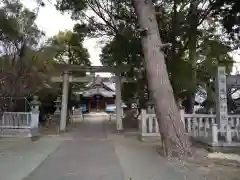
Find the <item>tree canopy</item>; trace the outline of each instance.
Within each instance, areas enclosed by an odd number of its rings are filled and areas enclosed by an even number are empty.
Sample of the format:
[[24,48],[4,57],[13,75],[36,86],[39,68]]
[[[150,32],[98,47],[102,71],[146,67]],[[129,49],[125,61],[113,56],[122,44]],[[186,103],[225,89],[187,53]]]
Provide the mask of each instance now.
[[88,50],[83,47],[83,43],[84,37],[79,34],[75,32],[70,31],[66,31],[64,32],[60,32],[56,35],[53,38],[49,39],[49,43],[52,48],[56,51],[55,59],[60,62],[64,63],[80,65],[90,65],[89,56]]
[[216,0],[213,4],[213,17],[214,17],[220,20],[223,25],[226,29],[229,34],[230,34],[232,38],[237,39],[239,42],[240,24],[240,2],[237,0]]
[[21,4],[19,0],[10,1],[8,0],[4,0],[0,9],[0,75],[1,81],[0,96],[1,98],[8,97],[28,97],[34,94],[50,92],[57,93],[58,88],[55,84],[51,82],[51,75],[60,75],[60,71],[54,67],[55,63],[61,63],[65,60],[69,60],[71,64],[90,65],[88,50],[83,47],[84,34],[76,33],[72,31],[61,32],[57,35],[51,38],[45,43],[42,38],[46,38],[44,32],[39,29],[36,24],[35,21],[38,15],[39,8],[42,8],[43,3],[39,2],[35,10],[29,10]]
[[[223,17],[220,12],[217,14],[216,9],[219,4],[208,1],[170,1],[163,0],[159,1],[155,1],[155,10],[158,11],[157,18],[159,25],[160,34],[164,43],[172,42],[172,47],[164,49],[166,62],[169,74],[176,98],[186,100],[191,96],[195,94],[199,86],[206,88],[208,92],[213,92],[212,84],[214,81],[216,67],[220,62],[228,66],[228,73],[231,69],[233,60],[229,54],[237,45],[228,35],[224,30],[225,25],[219,16]],[[59,0],[57,6],[60,10],[70,12],[73,18],[82,21],[78,26],[85,29],[89,36],[94,37],[105,36],[109,37],[104,48],[102,49],[101,60],[104,65],[112,65],[127,64],[132,66],[131,70],[123,75],[137,78],[139,82],[143,82],[141,87],[131,84],[125,84],[123,89],[125,89],[124,94],[125,99],[132,97],[136,92],[140,91],[138,97],[145,97],[141,95],[147,93],[147,82],[145,77],[145,73],[143,59],[144,59],[141,45],[141,41],[138,26],[137,17],[133,9],[131,1],[107,1],[103,0],[89,1],[82,1],[81,5],[71,0],[63,1]],[[215,99],[210,95],[214,93],[209,93],[208,98],[212,100]],[[128,91],[134,87],[136,91]],[[188,83],[192,81],[196,81],[196,83]],[[185,106],[190,103],[186,101]],[[221,3],[221,8],[225,5]],[[195,79],[193,74],[196,74]]]
[[[17,1],[4,1],[4,5],[0,9],[1,17],[0,22],[0,30],[1,34],[0,37],[1,51],[0,55],[1,61],[1,72],[3,80],[4,85],[0,86],[3,88],[1,92],[1,96],[24,96],[32,92],[36,91],[40,87],[34,86],[40,82],[36,79],[31,79],[31,75],[37,71],[36,66],[39,62],[38,57],[42,51],[39,41],[44,34],[39,30],[34,22],[36,17],[36,15],[28,9],[24,7],[20,2],[16,0]],[[39,70],[39,77],[44,75],[45,71],[43,67],[37,66],[43,71],[43,75]],[[12,92],[8,90],[12,88]]]

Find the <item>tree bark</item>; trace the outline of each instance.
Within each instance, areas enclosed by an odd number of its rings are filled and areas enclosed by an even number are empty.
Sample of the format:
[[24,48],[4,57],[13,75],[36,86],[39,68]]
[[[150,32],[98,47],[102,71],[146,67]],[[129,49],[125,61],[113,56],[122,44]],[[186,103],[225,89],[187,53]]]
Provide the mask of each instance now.
[[190,144],[189,139],[185,132],[183,125],[181,121],[180,113],[174,98],[172,86],[171,86],[166,66],[163,52],[159,49],[162,44],[159,32],[158,26],[153,8],[152,0],[132,0],[134,5],[135,10],[137,15],[140,28],[146,30],[146,34],[142,38],[142,46],[144,54],[145,62],[150,93],[155,105],[155,110],[157,118],[158,118],[159,128],[164,147],[165,154],[171,157],[173,148],[176,148],[179,156],[185,156],[189,154],[190,150]]

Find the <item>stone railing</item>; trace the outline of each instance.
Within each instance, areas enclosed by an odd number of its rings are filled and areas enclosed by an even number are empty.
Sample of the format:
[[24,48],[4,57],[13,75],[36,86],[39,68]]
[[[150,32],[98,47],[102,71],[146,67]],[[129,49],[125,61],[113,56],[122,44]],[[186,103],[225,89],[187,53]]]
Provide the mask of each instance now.
[[181,110],[181,119],[183,123],[186,133],[187,133],[192,136],[208,136],[208,134],[209,134],[213,124],[216,124],[216,115],[210,114],[184,114],[183,110],[182,112]]
[[[228,115],[228,122],[229,122],[227,127],[225,127],[223,132],[221,132],[216,123],[216,115],[214,114],[184,114],[183,110],[180,111],[181,117],[181,119],[184,126],[185,130],[186,133],[193,137],[196,137],[211,138],[213,143],[217,143],[218,141],[218,135],[220,134],[225,137],[226,142],[232,142],[233,139],[240,139],[240,115]],[[141,116],[139,120],[140,124],[140,133],[142,137],[156,136],[160,136],[157,119],[155,114],[147,114],[145,109],[141,111]]]
[[73,122],[80,122],[84,120],[84,116],[82,112],[82,108],[78,108],[78,109],[73,110],[72,119]]
[[38,102],[36,95],[31,103],[31,111],[29,112],[3,112],[3,114],[1,118],[0,119],[0,137],[29,137],[38,136],[39,134],[39,100]]
[[158,124],[157,119],[155,114],[148,114],[147,115],[146,110],[141,110],[140,120],[140,124],[139,128],[141,135],[141,136],[145,137],[144,136],[150,137],[148,136],[160,136]]
[[4,112],[2,118],[0,122],[0,128],[11,128],[16,129],[20,128],[25,129],[31,128],[31,121],[32,115],[31,117],[31,112]]

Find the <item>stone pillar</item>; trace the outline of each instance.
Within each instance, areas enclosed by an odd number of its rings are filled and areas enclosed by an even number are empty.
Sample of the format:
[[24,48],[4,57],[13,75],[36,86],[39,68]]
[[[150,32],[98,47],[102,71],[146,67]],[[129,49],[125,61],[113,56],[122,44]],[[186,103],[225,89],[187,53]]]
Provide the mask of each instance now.
[[116,121],[117,128],[116,126],[117,131],[119,131],[123,130],[122,120],[121,113],[121,78],[119,74],[116,74],[115,78],[115,82],[116,96],[115,102],[116,108],[116,117],[117,123]]
[[186,125],[185,120],[185,115],[184,117],[185,113],[185,110],[184,109],[180,109],[180,114],[181,120],[184,126],[184,130],[186,130],[186,126],[185,123]]
[[228,116],[227,107],[227,97],[226,80],[226,76],[225,67],[221,66],[219,66],[217,70],[216,82],[216,93],[217,97],[216,102],[216,120],[221,133],[223,132],[228,123],[228,121],[227,114]]
[[60,127],[60,131],[65,131],[67,118],[67,111],[68,99],[69,83],[69,73],[65,71],[63,74],[63,79],[62,96],[61,113]]
[[61,112],[60,107],[61,109],[61,99],[59,96],[56,101],[54,101],[56,109],[54,113],[54,120],[56,124],[56,133],[59,134],[60,128],[60,123],[61,115],[60,117]]
[[231,143],[232,141],[232,134],[230,125],[228,124],[226,127],[226,138],[225,138],[227,143]]
[[212,124],[212,143],[214,144],[218,144],[218,131],[217,124]]
[[30,130],[31,135],[29,136],[34,137],[39,136],[39,127],[38,129],[39,121],[39,115],[40,111],[39,110],[39,106],[41,105],[40,101],[39,101],[37,96],[34,96],[32,101],[30,102],[31,106],[31,123],[30,121],[31,131]]
[[147,118],[147,113],[145,109],[141,109],[141,113],[140,128],[139,129],[141,136],[144,136],[147,132],[147,126],[146,122]]

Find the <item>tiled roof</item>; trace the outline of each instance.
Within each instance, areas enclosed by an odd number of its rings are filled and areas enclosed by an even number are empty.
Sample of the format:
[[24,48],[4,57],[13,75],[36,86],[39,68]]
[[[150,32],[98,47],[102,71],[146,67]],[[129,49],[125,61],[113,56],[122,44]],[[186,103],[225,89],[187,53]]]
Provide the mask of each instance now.
[[83,92],[82,95],[85,97],[90,97],[96,94],[100,94],[105,97],[111,97],[115,96],[115,83],[111,82],[96,81],[98,82],[96,83],[97,82],[92,82],[87,85],[87,87],[88,89]]
[[84,91],[82,95],[85,97],[90,97],[96,94],[99,94],[105,97],[111,97],[115,96],[115,92],[104,90],[106,89],[99,87],[101,88],[93,88],[86,91]]

